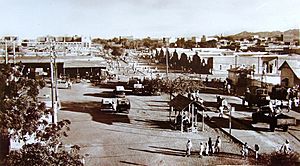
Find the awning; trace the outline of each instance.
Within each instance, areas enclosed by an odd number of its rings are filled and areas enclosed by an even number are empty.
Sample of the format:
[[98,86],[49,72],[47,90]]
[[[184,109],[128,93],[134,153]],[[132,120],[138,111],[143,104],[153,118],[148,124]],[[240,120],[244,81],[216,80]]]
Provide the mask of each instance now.
[[107,65],[108,64],[104,61],[86,61],[80,60],[82,61],[66,61],[64,62],[64,66],[62,67],[67,68],[94,68],[96,67],[101,68],[105,68]]
[[191,104],[196,104],[194,105],[201,107],[199,108],[205,109],[205,106],[198,102],[193,100],[191,100],[188,98],[184,96],[179,94],[180,95],[178,95],[173,99],[169,102],[169,105],[173,107],[177,110],[180,110],[181,111],[185,109]]

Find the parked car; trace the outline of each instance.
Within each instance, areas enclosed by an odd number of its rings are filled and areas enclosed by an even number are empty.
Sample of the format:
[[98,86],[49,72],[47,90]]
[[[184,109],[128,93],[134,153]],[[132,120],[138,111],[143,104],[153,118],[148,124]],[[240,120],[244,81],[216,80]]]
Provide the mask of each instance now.
[[114,101],[112,100],[114,99],[107,98],[103,98],[101,102],[100,111],[107,111],[112,112],[116,111],[116,105]]
[[125,96],[125,90],[124,86],[116,86],[114,90],[114,93],[115,97],[122,98],[126,97]]
[[248,92],[247,90],[243,99],[243,104],[245,104],[245,100],[251,108],[252,104],[253,105],[261,106],[268,105],[270,101],[270,96],[268,94],[268,90],[264,88],[261,88],[253,86],[248,89]]
[[128,113],[130,109],[131,105],[129,99],[125,98],[121,98],[117,99],[117,112],[121,112],[126,111]]
[[60,89],[71,89],[72,85],[71,81],[62,80],[58,79],[60,80],[57,80],[57,88]]
[[134,84],[133,87],[133,94],[138,95],[142,95],[143,93],[144,88],[142,84]]
[[274,111],[271,110],[269,106],[265,106],[260,108],[259,107],[258,111],[252,114],[252,123],[259,123],[257,122],[268,123],[270,126],[270,130],[273,131],[274,131],[276,127],[281,128],[283,128],[283,131],[288,131],[288,127],[291,125],[296,125],[296,119],[293,117],[291,117],[280,112]]

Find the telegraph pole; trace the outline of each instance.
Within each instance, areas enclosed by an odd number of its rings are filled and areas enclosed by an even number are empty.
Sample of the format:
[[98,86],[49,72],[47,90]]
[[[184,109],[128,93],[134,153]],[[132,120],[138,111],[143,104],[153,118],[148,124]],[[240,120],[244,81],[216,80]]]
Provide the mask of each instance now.
[[8,54],[7,41],[5,39],[5,64],[8,64]]
[[16,49],[15,42],[14,40],[13,43],[13,64],[15,64],[15,58],[16,54],[15,49]]
[[51,82],[51,93],[52,109],[52,114],[51,112],[52,116],[52,123],[55,123],[54,112],[54,77],[53,79],[54,75],[53,70],[54,66],[53,68],[53,63],[52,50],[50,50],[50,66]]

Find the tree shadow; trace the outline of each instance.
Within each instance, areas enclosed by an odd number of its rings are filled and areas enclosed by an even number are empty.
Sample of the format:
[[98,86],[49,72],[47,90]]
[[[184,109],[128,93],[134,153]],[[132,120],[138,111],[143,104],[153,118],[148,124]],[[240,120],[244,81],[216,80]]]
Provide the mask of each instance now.
[[127,114],[123,114],[112,112],[101,112],[100,109],[100,105],[102,105],[98,102],[62,102],[62,106],[61,111],[68,111],[77,112],[88,113],[92,116],[92,120],[98,122],[107,124],[112,125],[112,124],[117,122],[120,123],[130,123],[130,120]]
[[242,159],[242,156],[239,154],[228,152],[220,152],[218,153],[214,153],[214,156],[226,158],[237,159]]
[[132,162],[126,161],[125,161],[121,160],[123,161],[118,161],[121,163],[130,165],[134,165],[145,166],[145,165]]
[[173,149],[175,150],[167,149],[157,149],[153,150],[141,149],[131,148],[129,148],[127,149],[137,151],[144,152],[158,154],[160,154],[172,156],[185,156],[185,151],[179,150]]
[[86,96],[91,96],[95,97],[110,98],[114,98],[115,97],[112,91],[104,91],[101,93],[87,93],[83,95]]
[[217,108],[218,106],[217,102],[212,102],[204,101],[204,103],[203,104],[207,107],[212,107]]
[[145,120],[135,119],[135,121],[142,122],[146,123],[147,126],[151,128],[162,129],[173,129],[169,121],[165,121],[153,120]]
[[[228,118],[218,117],[205,117],[205,120],[206,124],[213,128],[229,128],[229,120]],[[231,127],[232,129],[247,130],[252,130],[253,128],[251,124],[252,124],[252,122],[251,120],[243,119],[232,119],[231,122]],[[200,115],[199,120],[202,118],[201,115],[202,114],[198,114]]]

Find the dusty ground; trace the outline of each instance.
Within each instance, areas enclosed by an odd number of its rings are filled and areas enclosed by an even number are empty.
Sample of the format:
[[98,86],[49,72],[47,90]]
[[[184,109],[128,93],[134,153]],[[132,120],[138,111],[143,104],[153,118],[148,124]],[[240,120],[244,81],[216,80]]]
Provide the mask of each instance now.
[[[62,109],[58,112],[59,119],[67,119],[71,120],[71,130],[68,137],[64,139],[64,144],[77,144],[81,146],[81,152],[85,157],[86,165],[206,165],[229,164],[250,164],[248,160],[243,160],[240,155],[240,148],[238,144],[234,143],[226,136],[216,128],[211,128],[205,125],[205,131],[196,133],[183,133],[172,129],[169,123],[167,108],[167,96],[127,96],[131,101],[131,109],[129,114],[121,113],[104,113],[99,111],[100,101],[103,97],[108,97],[111,93],[112,89],[102,89],[98,87],[93,87],[87,83],[82,83],[73,85],[72,89],[59,89],[59,97],[62,103]],[[199,143],[207,141],[208,137],[212,137],[213,142],[219,134],[222,139],[222,152],[216,155],[199,158]],[[191,157],[185,157],[185,145],[188,138],[192,139],[193,146]],[[50,89],[42,89],[42,93],[49,93]]]

